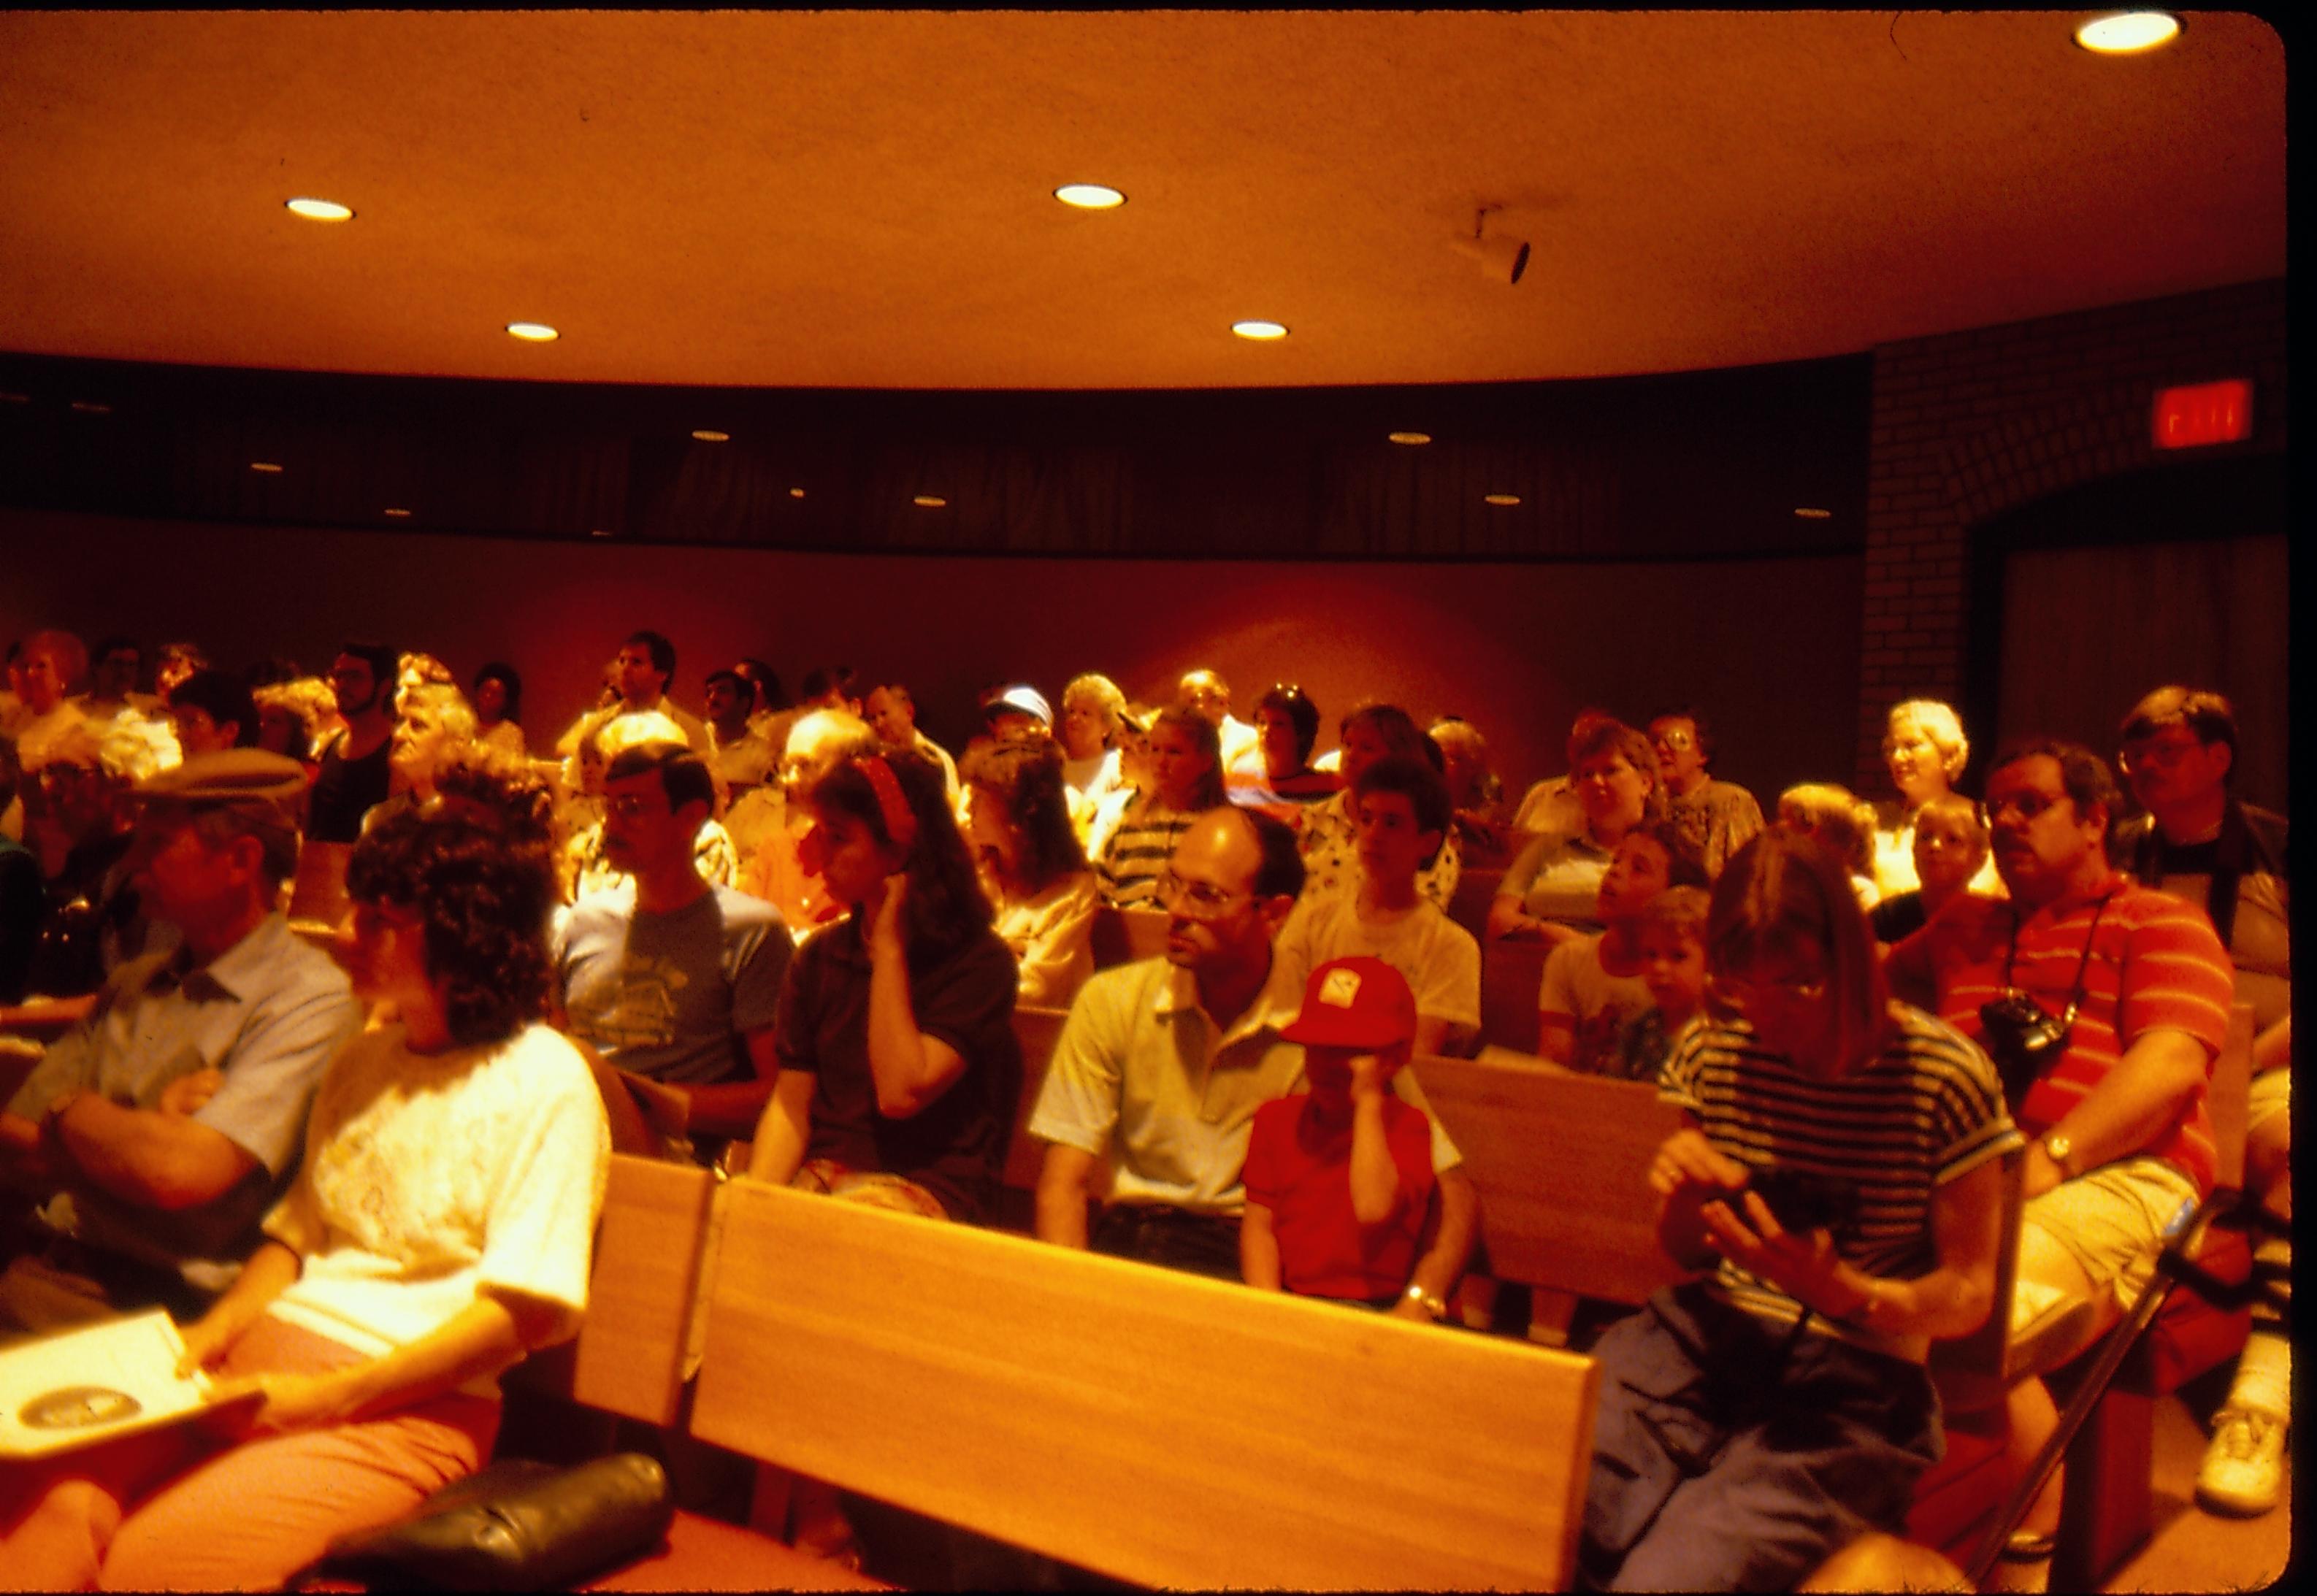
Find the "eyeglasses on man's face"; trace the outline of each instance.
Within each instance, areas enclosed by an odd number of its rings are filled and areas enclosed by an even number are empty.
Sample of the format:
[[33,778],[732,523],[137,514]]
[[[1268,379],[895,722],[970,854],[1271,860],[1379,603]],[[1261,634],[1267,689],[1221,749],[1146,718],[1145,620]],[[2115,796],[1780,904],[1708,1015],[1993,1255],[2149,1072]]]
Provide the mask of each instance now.
[[2180,731],[2125,743],[2118,760],[2126,771],[2153,768],[2172,769],[2205,747],[2191,732]]
[[1158,902],[1170,912],[1202,921],[1215,919],[1252,895],[1228,892],[1207,882],[1187,881],[1169,869],[1157,878],[1156,891]]

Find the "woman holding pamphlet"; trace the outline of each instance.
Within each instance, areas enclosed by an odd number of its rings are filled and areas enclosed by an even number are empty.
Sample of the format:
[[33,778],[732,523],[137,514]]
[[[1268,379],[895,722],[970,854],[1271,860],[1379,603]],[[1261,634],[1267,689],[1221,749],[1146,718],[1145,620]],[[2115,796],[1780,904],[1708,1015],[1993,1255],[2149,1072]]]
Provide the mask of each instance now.
[[398,1016],[345,1045],[319,1083],[297,1181],[263,1225],[268,1239],[209,1313],[183,1329],[179,1378],[207,1385],[208,1418],[100,1442],[40,1461],[0,1465],[0,1586],[28,1589],[277,1587],[339,1536],[393,1521],[487,1459],[498,1425],[497,1375],[530,1351],[571,1335],[584,1309],[592,1232],[606,1181],[609,1134],[591,1073],[569,1043],[538,1023],[548,976],[544,927],[555,895],[547,860],[465,821],[405,815],[377,826],[358,843],[347,876],[353,910],[340,937],[357,996]]

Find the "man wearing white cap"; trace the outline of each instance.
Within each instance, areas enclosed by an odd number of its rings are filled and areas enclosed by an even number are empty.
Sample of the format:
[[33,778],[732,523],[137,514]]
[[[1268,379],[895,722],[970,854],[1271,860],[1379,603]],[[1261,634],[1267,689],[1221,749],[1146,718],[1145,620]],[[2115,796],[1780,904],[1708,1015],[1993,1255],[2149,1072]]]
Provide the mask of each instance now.
[[157,914],[182,929],[180,946],[125,963],[107,983],[92,1014],[51,1048],[0,1113],[0,1183],[46,1204],[6,1245],[14,1255],[0,1285],[0,1323],[40,1329],[154,1303],[189,1311],[229,1282],[297,1157],[315,1084],[327,1058],[362,1023],[346,976],[328,958],[294,937],[274,904],[298,855],[292,808],[305,780],[296,762],[253,749],[203,754],[142,782],[132,863]]

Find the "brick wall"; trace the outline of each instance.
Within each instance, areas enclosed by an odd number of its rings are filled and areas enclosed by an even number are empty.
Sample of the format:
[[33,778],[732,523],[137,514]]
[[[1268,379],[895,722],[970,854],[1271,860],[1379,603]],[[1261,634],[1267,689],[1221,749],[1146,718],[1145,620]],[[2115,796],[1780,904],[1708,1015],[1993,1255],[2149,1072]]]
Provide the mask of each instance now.
[[1889,705],[1916,696],[1961,701],[1968,646],[1968,569],[1973,526],[2016,505],[2079,484],[2196,453],[2159,454],[2150,441],[2154,394],[2169,386],[2246,376],[2254,382],[2254,437],[2231,450],[2281,453],[2286,438],[2286,282],[2270,281],[1884,345],[1874,352],[1856,787],[1865,796],[1891,791],[1879,750]]

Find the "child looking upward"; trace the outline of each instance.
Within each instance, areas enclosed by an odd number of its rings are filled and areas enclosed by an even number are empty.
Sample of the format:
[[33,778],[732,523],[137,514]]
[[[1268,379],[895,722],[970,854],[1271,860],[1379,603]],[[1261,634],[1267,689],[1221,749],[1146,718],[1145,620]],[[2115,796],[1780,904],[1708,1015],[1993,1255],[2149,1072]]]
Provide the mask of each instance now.
[[1263,1104],[1254,1117],[1243,1176],[1246,1197],[1241,1232],[1242,1273],[1250,1286],[1391,1309],[1411,1317],[1437,1316],[1410,1278],[1435,1220],[1430,1125],[1425,1113],[1397,1098],[1388,1083],[1409,1057],[1418,1021],[1414,995],[1400,973],[1380,958],[1355,957],[1330,961],[1311,973],[1301,1012],[1279,1034],[1304,1047],[1307,1092]]
[[1638,932],[1642,978],[1653,1003],[1628,1023],[1621,1039],[1615,1074],[1655,1082],[1676,1037],[1701,1006],[1705,978],[1704,931],[1711,899],[1706,889],[1686,885],[1668,887],[1649,902],[1639,915]]
[[1661,826],[1645,825],[1628,833],[1616,847],[1597,894],[1597,912],[1606,930],[1561,942],[1547,958],[1540,990],[1540,1055],[1589,1074],[1621,1073],[1620,1039],[1625,1028],[1655,1002],[1643,980],[1639,920],[1649,903],[1672,883],[1703,885],[1703,874]]

